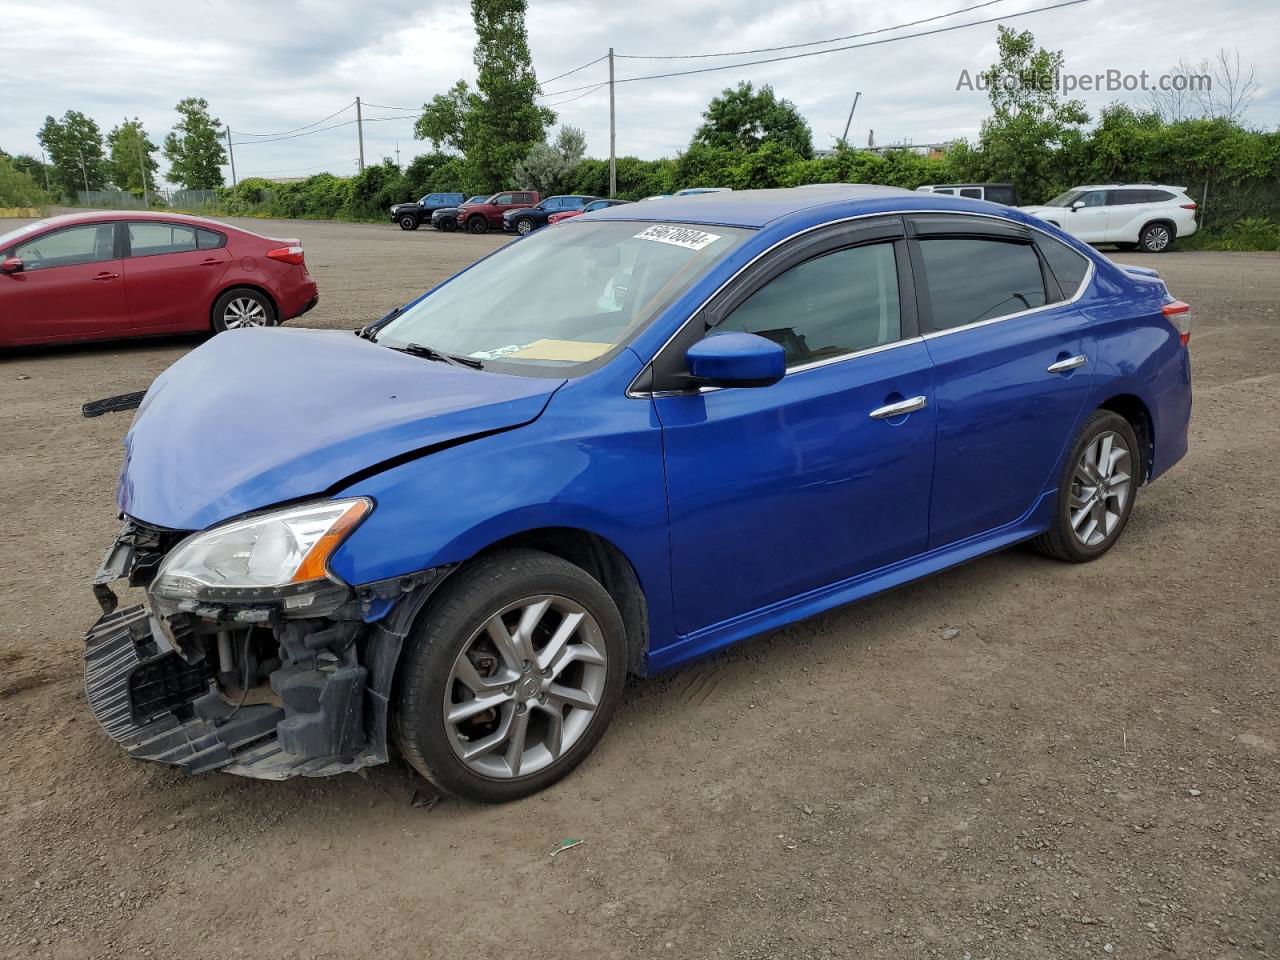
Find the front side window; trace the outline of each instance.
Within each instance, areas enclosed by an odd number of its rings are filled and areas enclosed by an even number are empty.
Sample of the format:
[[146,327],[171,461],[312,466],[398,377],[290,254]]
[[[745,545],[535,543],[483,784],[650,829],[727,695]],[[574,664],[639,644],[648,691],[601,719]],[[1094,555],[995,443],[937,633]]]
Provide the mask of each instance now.
[[412,343],[481,361],[487,369],[530,375],[565,376],[605,358],[649,324],[653,318],[751,234],[745,229],[615,221],[586,221],[535,233],[480,262],[433,291],[377,332],[377,343],[404,348]]
[[503,194],[495,197],[492,201],[494,205],[510,205],[512,202],[512,194]]
[[105,261],[114,259],[114,223],[75,226],[53,232],[21,243],[13,248],[12,254],[24,261],[24,269],[29,271]]
[[132,256],[139,257],[188,252],[197,249],[195,228],[179,224],[151,222],[129,222],[127,226],[130,244],[130,252]]
[[968,187],[966,188],[961,188],[959,192],[962,197],[978,199],[983,199],[983,192],[981,188],[976,188]]
[[895,252],[892,243],[881,243],[836,251],[799,264],[769,282],[739,306],[719,325],[716,330],[753,333],[775,341],[784,348],[788,367],[792,367],[853,353],[900,339],[901,321]]
[[921,239],[919,245],[933,311],[934,329],[949,329],[1004,316],[1045,305],[1046,295],[1040,263],[1034,248],[1030,243],[977,238],[947,237]]
[[1103,206],[1107,205],[1107,194],[1103,191],[1089,191],[1077,198],[1085,208]]

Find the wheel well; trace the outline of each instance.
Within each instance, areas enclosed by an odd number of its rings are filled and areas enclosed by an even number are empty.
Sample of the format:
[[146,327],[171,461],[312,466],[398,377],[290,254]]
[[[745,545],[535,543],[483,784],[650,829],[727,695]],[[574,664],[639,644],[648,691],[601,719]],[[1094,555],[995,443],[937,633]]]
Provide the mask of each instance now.
[[247,289],[258,293],[265,297],[271,306],[277,323],[282,323],[281,312],[278,304],[268,290],[256,284],[250,283],[234,283],[218,291],[213,298],[209,310],[210,330],[214,329],[214,312],[218,302],[228,292],[239,289]]
[[1130,424],[1138,438],[1142,456],[1142,469],[1141,478],[1144,483],[1150,476],[1154,459],[1154,431],[1150,412],[1141,399],[1131,394],[1113,396],[1098,408],[1111,411],[1125,418]]
[[637,576],[630,562],[616,546],[600,536],[575,528],[542,528],[521,533],[491,545],[481,555],[511,547],[525,547],[549,553],[581,568],[597,580],[612,597],[623,619],[628,647],[628,672],[636,674],[643,673],[649,642],[647,603]]
[[1155,218],[1145,223],[1139,231],[1139,237],[1143,231],[1154,224],[1161,224],[1169,228],[1173,239],[1176,239],[1178,234],[1176,223],[1172,220],[1164,218]]

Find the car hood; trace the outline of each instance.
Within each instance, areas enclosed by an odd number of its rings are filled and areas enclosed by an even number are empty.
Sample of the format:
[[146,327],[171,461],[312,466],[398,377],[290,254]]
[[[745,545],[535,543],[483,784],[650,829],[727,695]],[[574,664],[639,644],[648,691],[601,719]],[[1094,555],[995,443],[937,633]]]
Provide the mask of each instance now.
[[1020,206],[1016,208],[1020,211],[1035,216],[1042,217],[1056,213],[1060,214],[1066,211],[1066,208],[1045,206]]
[[231,331],[218,335],[168,368],[149,388],[124,442],[125,456],[116,496],[123,512],[149,524],[181,530],[199,530],[242,513],[336,489],[355,474],[428,451],[434,446],[526,424],[536,419],[564,380],[512,376],[455,367],[394,351],[345,332],[272,328]]

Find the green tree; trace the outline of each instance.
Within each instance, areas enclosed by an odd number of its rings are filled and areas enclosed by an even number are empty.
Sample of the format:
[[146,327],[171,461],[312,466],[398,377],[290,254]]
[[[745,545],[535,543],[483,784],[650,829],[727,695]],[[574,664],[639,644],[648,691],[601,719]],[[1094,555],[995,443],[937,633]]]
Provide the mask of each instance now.
[[96,122],[79,111],[68,110],[60,121],[49,115],[37,135],[52,164],[52,184],[63,196],[74,197],[79,190],[100,190],[106,186],[109,178],[101,131]]
[[13,158],[0,150],[0,207],[21,207],[36,206],[49,202],[46,193],[33,177],[16,167]]
[[754,152],[766,143],[775,143],[787,148],[804,160],[813,157],[812,133],[809,126],[791,101],[777,98],[771,86],[766,84],[756,91],[751,82],[742,82],[735,88],[725,88],[720,95],[712,99],[703,115],[703,122],[693,136],[692,144],[745,152]]
[[189,189],[214,189],[223,185],[224,181],[220,166],[228,161],[220,136],[221,121],[209,115],[207,101],[202,98],[185,98],[175,106],[180,118],[176,127],[165,138],[163,152],[170,165],[168,179]]
[[475,107],[477,96],[461,78],[446,93],[437,95],[424,105],[422,114],[415,123],[414,138],[430,141],[437,150],[448,149],[461,153],[465,150],[465,129],[468,116]]
[[1075,148],[1084,136],[1079,128],[1090,120],[1082,101],[1065,99],[1058,91],[1056,79],[1064,64],[1064,54],[1037,47],[1032,33],[999,26],[997,40],[999,60],[979,76],[979,84],[987,90],[994,114],[982,124],[979,142],[990,178],[1014,181],[1024,199],[1034,202],[1045,199],[1062,186],[1055,167],[1057,150]]
[[153,155],[158,148],[149,138],[139,119],[135,117],[112,129],[106,138],[110,157],[108,162],[111,180],[121,189],[140,197],[155,187],[158,164]]
[[513,172],[513,186],[531,187],[545,194],[559,193],[570,189],[570,178],[585,154],[586,141],[584,133],[578,127],[563,126],[554,144],[536,143],[530,149],[528,154],[516,166]]
[[507,185],[517,163],[525,158],[533,144],[545,141],[546,129],[555,122],[555,113],[535,103],[539,88],[529,49],[525,20],[527,0],[472,0],[472,13],[477,36],[473,60],[478,71],[477,90],[463,119],[463,147],[476,181],[487,189],[497,190]]

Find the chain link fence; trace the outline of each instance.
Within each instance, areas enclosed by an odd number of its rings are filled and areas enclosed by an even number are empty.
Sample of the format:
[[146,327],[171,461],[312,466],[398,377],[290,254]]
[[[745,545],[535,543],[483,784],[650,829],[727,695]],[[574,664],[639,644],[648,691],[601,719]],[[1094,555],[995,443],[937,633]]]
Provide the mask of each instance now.
[[126,210],[170,207],[187,210],[201,210],[214,206],[216,190],[176,189],[150,192],[147,199],[119,190],[105,190],[77,191],[78,206],[90,209],[117,209]]

